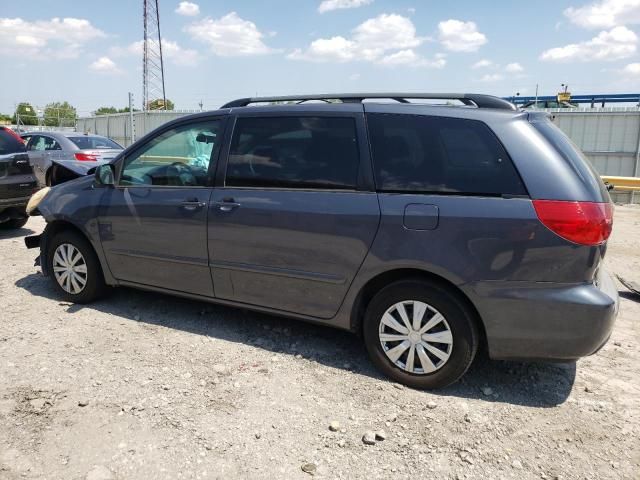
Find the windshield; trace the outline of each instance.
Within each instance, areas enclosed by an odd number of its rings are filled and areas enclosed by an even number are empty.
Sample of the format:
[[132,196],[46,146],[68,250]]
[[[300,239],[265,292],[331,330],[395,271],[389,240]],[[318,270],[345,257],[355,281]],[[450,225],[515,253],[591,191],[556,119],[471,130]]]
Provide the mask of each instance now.
[[68,139],[76,145],[80,149],[123,149],[120,145],[108,138],[99,136],[80,136],[78,137],[68,137]]

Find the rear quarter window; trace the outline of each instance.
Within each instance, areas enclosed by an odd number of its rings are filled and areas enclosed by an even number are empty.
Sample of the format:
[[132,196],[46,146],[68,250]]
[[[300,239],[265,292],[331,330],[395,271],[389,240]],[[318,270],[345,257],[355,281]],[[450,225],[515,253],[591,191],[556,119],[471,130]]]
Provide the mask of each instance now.
[[527,195],[526,189],[509,156],[493,132],[484,123],[474,120],[429,116],[382,114],[368,114],[367,118],[375,175],[376,187],[378,191],[458,194],[495,196],[506,195]]
[[96,136],[97,137],[81,136],[76,137],[67,137],[70,141],[76,145],[80,149],[123,149],[120,145],[108,138]]

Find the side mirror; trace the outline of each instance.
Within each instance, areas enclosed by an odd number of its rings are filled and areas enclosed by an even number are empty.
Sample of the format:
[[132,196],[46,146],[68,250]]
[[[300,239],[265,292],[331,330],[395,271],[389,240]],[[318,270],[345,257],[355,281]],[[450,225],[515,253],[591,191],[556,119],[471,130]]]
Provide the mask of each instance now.
[[111,186],[115,185],[115,179],[114,166],[110,164],[102,164],[96,168],[95,175],[95,184],[102,186]]

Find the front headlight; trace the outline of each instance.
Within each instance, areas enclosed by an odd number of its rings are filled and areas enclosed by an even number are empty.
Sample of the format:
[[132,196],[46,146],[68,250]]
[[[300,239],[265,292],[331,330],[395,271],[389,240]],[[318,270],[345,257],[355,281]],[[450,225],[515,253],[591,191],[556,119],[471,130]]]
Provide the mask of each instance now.
[[27,204],[26,209],[26,214],[31,215],[32,213],[38,206],[48,193],[50,191],[50,187],[44,187],[32,195]]

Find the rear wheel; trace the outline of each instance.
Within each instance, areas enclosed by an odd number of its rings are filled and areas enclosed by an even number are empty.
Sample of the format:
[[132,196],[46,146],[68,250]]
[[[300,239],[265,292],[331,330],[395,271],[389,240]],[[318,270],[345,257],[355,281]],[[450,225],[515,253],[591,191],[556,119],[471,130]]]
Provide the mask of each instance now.
[[474,316],[456,294],[436,283],[418,280],[408,280],[394,283],[381,290],[371,301],[366,311],[363,328],[366,346],[373,363],[385,374],[394,380],[411,387],[425,389],[442,388],[455,382],[466,372],[472,362],[478,347],[478,332]]
[[76,232],[68,231],[62,231],[55,236],[50,243],[47,255],[48,268],[55,288],[65,300],[76,303],[88,303],[102,296],[106,289],[102,271],[97,257],[92,247],[87,240]]
[[26,218],[22,218],[12,219],[6,222],[0,223],[0,228],[5,229],[17,229],[21,228],[27,223],[28,219],[28,217],[24,217]]

